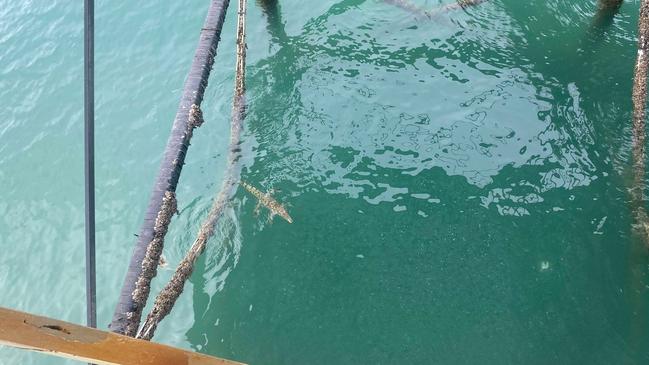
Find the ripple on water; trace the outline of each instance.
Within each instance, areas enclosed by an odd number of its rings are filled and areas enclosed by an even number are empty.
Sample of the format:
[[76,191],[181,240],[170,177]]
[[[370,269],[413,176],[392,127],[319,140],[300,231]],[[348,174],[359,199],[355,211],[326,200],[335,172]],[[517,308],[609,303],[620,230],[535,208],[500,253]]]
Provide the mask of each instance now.
[[[597,176],[587,148],[593,144],[593,131],[580,106],[580,91],[575,84],[564,85],[521,66],[514,48],[520,32],[502,12],[495,11],[479,22],[467,16],[453,18],[454,24],[437,25],[434,35],[443,36],[415,46],[408,42],[432,23],[416,22],[416,28],[399,23],[399,28],[389,33],[394,26],[390,13],[377,13],[367,9],[350,9],[338,19],[314,22],[288,46],[297,48],[295,72],[300,76],[292,80],[294,87],[290,95],[276,94],[274,98],[286,98],[287,117],[281,125],[290,128],[294,135],[281,128],[260,136],[260,140],[285,135],[287,147],[283,150],[300,185],[316,181],[327,191],[362,198],[373,204],[387,202],[400,209],[399,197],[420,193],[403,186],[395,186],[379,172],[386,169],[405,175],[417,176],[425,171],[442,169],[447,176],[460,176],[471,186],[488,191],[480,200],[487,209],[494,202],[500,214],[519,215],[529,214],[528,206],[543,202],[543,194],[554,189],[569,189],[590,184]],[[513,186],[493,182],[504,169],[526,169],[530,167],[535,171],[531,178],[522,179]],[[276,70],[262,66],[254,77],[271,79]],[[485,27],[484,31],[467,33],[466,27]],[[492,51],[497,45],[499,53]]]

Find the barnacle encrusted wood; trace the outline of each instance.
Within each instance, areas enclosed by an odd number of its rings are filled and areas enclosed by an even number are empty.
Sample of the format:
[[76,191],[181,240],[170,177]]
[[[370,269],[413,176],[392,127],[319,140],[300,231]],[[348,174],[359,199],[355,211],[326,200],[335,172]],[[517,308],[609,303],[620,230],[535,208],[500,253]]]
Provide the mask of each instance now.
[[[163,248],[163,242],[171,220],[173,215],[177,212],[177,204],[174,192],[165,192],[162,206],[155,223],[153,238],[147,248],[141,267],[141,274],[135,285],[135,289],[132,294],[132,299],[134,303],[140,304],[134,308],[137,311],[126,313],[131,318],[140,317],[144,306],[150,292],[150,283],[152,278],[156,276],[158,265]],[[126,334],[136,333],[138,328],[134,322],[128,322],[126,329]]]
[[[229,0],[212,0],[206,19],[200,33],[200,38],[189,73],[185,82],[183,92],[152,193],[131,259],[110,327],[113,332],[134,336],[139,325],[142,310],[146,304],[151,279],[156,273],[156,268],[146,271],[150,264],[144,261],[156,255],[158,250],[162,250],[166,229],[156,229],[167,194],[175,192],[190,141],[194,129],[202,123],[202,115],[200,107],[214,60]],[[155,241],[160,247],[152,248],[151,243]]]
[[201,126],[204,122],[203,115],[202,111],[198,105],[194,104],[192,104],[192,105],[189,112],[188,128],[188,132],[193,132],[193,129]]
[[632,97],[633,105],[633,118],[632,149],[634,173],[634,183],[631,190],[631,193],[635,210],[637,225],[643,235],[647,238],[646,243],[649,247],[649,224],[647,221],[647,214],[644,205],[644,182],[646,173],[645,164],[646,122],[647,80],[649,65],[649,58],[647,54],[649,47],[649,0],[642,0],[640,4],[640,14],[638,24],[638,46],[633,85]]
[[239,166],[238,162],[240,151],[239,146],[243,120],[245,115],[245,58],[246,54],[245,31],[245,20],[246,0],[239,0],[237,34],[237,56],[235,74],[235,82],[231,123],[231,132],[227,168],[223,183],[206,218],[200,228],[196,239],[187,253],[175,271],[171,279],[158,295],[155,300],[153,306],[136,337],[147,340],[152,338],[159,322],[163,320],[171,311],[176,301],[182,293],[185,283],[192,274],[195,262],[205,249],[208,241],[214,234],[214,228],[221,216],[230,197],[233,193],[239,179]]

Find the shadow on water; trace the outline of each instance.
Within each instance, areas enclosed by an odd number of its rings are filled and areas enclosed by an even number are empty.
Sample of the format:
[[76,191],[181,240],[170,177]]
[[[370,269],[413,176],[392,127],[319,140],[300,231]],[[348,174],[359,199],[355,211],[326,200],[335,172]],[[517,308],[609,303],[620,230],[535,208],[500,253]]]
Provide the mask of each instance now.
[[593,29],[594,28],[601,31],[605,30],[612,25],[615,17],[618,13],[622,4],[622,0],[598,0],[598,4],[597,11],[595,15],[591,24]]
[[262,10],[267,20],[267,28],[268,32],[271,36],[274,43],[280,45],[284,44],[290,39],[286,33],[284,25],[281,16],[281,9],[278,0],[257,0],[256,3]]

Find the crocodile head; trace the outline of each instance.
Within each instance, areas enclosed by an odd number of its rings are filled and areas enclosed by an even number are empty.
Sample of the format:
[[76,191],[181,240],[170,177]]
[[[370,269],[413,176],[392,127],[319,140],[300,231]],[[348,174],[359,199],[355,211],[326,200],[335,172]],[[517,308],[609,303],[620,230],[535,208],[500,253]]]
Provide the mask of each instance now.
[[280,216],[284,219],[289,223],[293,223],[293,221],[291,217],[283,206],[280,205],[279,208],[278,206],[275,213]]

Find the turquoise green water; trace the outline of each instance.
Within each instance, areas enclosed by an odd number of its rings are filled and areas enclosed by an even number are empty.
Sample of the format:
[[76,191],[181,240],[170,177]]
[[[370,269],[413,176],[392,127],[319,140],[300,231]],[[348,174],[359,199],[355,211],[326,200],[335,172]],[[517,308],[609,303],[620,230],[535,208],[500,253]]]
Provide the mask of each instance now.
[[[425,20],[377,0],[310,1],[280,0],[280,8],[267,14],[253,1],[248,1],[248,115],[244,140],[243,179],[259,187],[281,189],[276,196],[291,205],[292,226],[276,218],[272,225],[253,213],[255,202],[240,189],[173,313],[159,327],[155,341],[254,364],[646,364],[649,360],[647,255],[639,250],[629,203],[631,92],[638,2],[627,0],[612,23],[594,23],[595,0],[553,0],[533,2],[499,0]],[[82,323],[84,319],[82,108],[82,9],[80,1],[0,1],[0,305]],[[209,1],[164,1],[117,2],[97,1],[96,84],[98,298],[100,327],[107,328],[131,253]],[[234,65],[235,8],[231,6],[203,107],[207,122],[196,132],[178,188],[180,214],[170,229],[164,254],[173,268],[189,247],[221,181],[226,156]],[[1,364],[63,364],[72,363],[2,347]],[[154,282],[156,292],[173,273],[167,268]],[[412,0],[428,9],[452,1]]]

